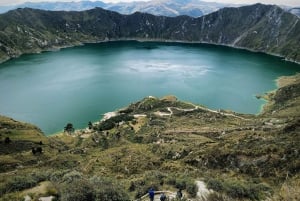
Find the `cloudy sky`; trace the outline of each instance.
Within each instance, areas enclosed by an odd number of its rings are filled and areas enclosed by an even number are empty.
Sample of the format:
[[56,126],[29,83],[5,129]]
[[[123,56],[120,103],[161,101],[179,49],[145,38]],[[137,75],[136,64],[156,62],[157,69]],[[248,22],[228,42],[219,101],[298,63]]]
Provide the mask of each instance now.
[[[215,2],[228,3],[247,4],[251,4],[259,2],[261,3],[270,4],[286,5],[293,6],[300,6],[300,0],[202,0],[205,1]],[[63,2],[70,1],[81,1],[79,0],[0,0],[0,5],[13,5],[20,4],[24,2],[35,2],[46,1],[50,2],[65,1]],[[135,1],[133,0],[101,0],[104,2],[119,2],[121,1],[126,2]],[[137,1],[143,1],[141,0],[134,0]],[[148,0],[143,0],[146,1]]]

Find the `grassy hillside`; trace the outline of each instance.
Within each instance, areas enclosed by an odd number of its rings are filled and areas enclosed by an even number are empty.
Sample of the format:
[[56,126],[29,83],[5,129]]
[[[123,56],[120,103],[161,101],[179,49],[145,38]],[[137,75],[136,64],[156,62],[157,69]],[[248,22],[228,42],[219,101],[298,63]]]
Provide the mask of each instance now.
[[[204,181],[207,187],[212,190],[210,194],[205,196],[207,200],[299,200],[300,178],[300,149],[300,115],[299,111],[300,99],[299,93],[300,81],[300,75],[292,77],[281,78],[279,89],[268,94],[269,103],[260,115],[239,114],[229,111],[214,111],[192,103],[182,102],[171,96],[162,98],[148,97],[115,112],[116,116],[107,119],[93,124],[90,129],[79,130],[48,137],[44,136],[39,129],[29,124],[21,123],[5,117],[0,118],[1,147],[0,152],[1,165],[0,172],[0,200],[23,200],[26,195],[36,200],[40,197],[53,195],[60,201],[73,200],[128,200],[138,198],[145,194],[151,186],[156,190],[166,190],[174,192],[179,188],[183,189],[186,198],[198,201],[196,181]],[[43,152],[32,153],[32,147],[36,148],[41,147]]]

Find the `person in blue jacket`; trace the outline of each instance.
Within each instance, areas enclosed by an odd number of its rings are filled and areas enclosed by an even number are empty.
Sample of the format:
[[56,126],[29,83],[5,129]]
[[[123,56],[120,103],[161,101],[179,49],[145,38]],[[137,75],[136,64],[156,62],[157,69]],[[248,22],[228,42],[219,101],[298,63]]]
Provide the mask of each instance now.
[[150,190],[148,192],[150,200],[150,201],[154,201],[154,195],[155,193],[153,188],[150,188]]

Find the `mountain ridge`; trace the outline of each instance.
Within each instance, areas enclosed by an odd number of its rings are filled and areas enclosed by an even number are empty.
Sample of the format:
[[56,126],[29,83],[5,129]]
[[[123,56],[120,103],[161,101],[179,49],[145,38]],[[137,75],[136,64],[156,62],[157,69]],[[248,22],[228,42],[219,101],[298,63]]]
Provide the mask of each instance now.
[[100,1],[91,1],[69,2],[29,2],[21,4],[14,6],[0,6],[0,12],[4,13],[5,12],[18,8],[23,8],[27,7],[37,9],[57,11],[80,11],[92,9],[96,7],[101,7],[101,8],[118,12],[122,14],[131,14],[138,11],[156,15],[169,16],[188,15],[194,17],[198,17],[209,13],[217,10],[224,7],[229,6],[239,6],[237,5],[227,4],[208,2],[204,2],[196,0],[175,1],[167,0],[161,1],[145,1],[126,2],[112,3],[107,3]]
[[168,17],[136,12],[130,15],[122,15],[115,12],[97,8],[86,11],[46,11],[27,8],[10,11],[0,16],[0,60],[4,61],[11,58],[17,57],[25,53],[32,53],[93,42],[103,42],[111,40],[130,40],[153,41],[167,41],[198,43],[206,43],[229,46],[236,48],[242,48],[254,51],[280,56],[288,60],[296,62],[300,62],[300,38],[299,34],[300,26],[300,21],[298,17],[291,14],[276,6],[270,5],[257,4],[253,5],[236,8],[225,8],[207,15],[197,18],[193,18],[188,16]]

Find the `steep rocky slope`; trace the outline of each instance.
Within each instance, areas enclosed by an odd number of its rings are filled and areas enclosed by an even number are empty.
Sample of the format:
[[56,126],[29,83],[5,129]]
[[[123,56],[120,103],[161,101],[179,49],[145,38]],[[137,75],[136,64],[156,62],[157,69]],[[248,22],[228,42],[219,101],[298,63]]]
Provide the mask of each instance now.
[[3,61],[20,55],[26,53],[32,53],[90,42],[98,42],[110,40],[147,40],[193,42],[219,44],[277,55],[296,62],[300,62],[300,23],[298,17],[276,6],[269,5],[255,4],[255,5],[236,8],[225,8],[211,14],[198,18],[194,18],[186,16],[181,16],[172,18],[141,13],[135,13],[131,15],[123,15],[98,8],[87,11],[77,12],[58,12],[28,9],[19,9],[0,15],[0,59]]

